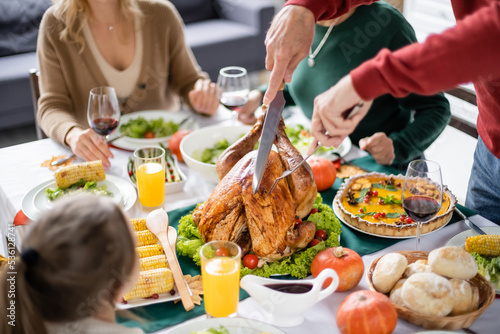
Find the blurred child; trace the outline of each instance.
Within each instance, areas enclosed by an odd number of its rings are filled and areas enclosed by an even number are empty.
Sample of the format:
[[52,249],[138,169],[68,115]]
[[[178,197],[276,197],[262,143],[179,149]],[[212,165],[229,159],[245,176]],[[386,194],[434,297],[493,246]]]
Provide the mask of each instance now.
[[121,301],[121,296],[135,284],[139,270],[139,264],[135,249],[136,242],[128,220],[118,205],[108,198],[81,195],[59,200],[50,211],[46,212],[40,220],[32,225],[30,232],[23,243],[20,257],[16,258],[13,269],[8,265],[3,267],[1,271],[0,286],[3,292],[0,298],[0,308],[7,311],[7,317],[3,316],[0,323],[0,332],[7,333],[144,333],[141,329],[126,328],[115,323],[115,303]]

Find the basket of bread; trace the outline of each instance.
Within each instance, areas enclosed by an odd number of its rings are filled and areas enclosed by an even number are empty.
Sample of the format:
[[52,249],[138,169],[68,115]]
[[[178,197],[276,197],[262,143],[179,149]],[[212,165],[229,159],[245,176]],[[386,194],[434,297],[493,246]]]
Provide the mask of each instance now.
[[458,247],[441,247],[430,252],[416,251],[401,251],[387,254],[373,261],[367,273],[367,278],[370,289],[388,295],[396,309],[398,317],[418,326],[428,329],[440,329],[455,330],[468,327],[494,302],[495,292],[491,284],[482,276],[477,273],[478,269],[476,263],[471,255],[463,249]]

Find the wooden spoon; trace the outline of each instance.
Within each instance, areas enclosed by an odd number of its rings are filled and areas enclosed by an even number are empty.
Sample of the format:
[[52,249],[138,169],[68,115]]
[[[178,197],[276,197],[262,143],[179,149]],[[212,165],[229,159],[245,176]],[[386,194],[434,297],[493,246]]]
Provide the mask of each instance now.
[[168,216],[165,210],[161,209],[157,209],[149,213],[146,218],[146,224],[149,230],[154,234],[155,234],[160,241],[164,249],[169,266],[172,272],[175,284],[179,292],[183,306],[188,311],[194,308],[194,304],[192,300],[185,281],[179,264],[177,261],[176,256],[173,250],[170,246],[167,235],[167,230],[169,227],[169,223]]

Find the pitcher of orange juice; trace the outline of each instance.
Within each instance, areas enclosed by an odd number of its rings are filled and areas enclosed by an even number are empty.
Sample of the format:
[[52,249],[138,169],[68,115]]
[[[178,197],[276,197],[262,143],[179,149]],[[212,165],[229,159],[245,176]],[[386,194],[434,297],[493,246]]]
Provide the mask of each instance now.
[[134,155],[139,201],[144,207],[151,208],[157,208],[163,204],[165,197],[165,150],[159,147],[147,147],[135,150]]
[[237,309],[239,298],[240,266],[241,254],[241,249],[237,244],[227,241],[212,241],[205,244],[200,250],[203,288],[205,300],[205,311],[209,317],[232,317],[237,315]]

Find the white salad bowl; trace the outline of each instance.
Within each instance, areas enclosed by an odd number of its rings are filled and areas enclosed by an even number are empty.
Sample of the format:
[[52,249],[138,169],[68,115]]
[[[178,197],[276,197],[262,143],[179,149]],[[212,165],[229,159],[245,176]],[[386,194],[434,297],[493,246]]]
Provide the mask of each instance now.
[[210,183],[217,184],[219,180],[215,164],[205,163],[200,161],[202,153],[206,148],[212,148],[221,140],[226,139],[230,145],[236,141],[251,130],[252,126],[241,125],[237,126],[212,126],[199,129],[194,131],[183,138],[180,144],[180,150],[185,163],[186,163],[189,168],[197,173]]

